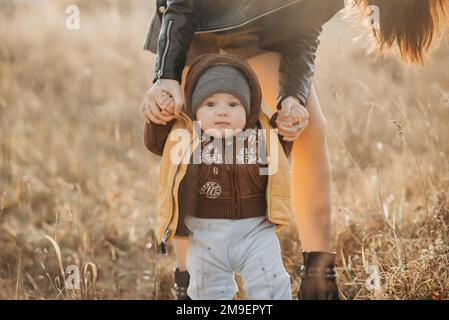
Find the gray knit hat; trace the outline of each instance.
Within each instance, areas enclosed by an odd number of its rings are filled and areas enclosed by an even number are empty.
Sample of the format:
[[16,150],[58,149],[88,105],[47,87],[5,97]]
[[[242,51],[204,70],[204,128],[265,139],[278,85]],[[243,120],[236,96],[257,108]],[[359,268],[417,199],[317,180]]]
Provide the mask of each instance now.
[[190,110],[187,110],[192,119],[196,119],[196,113],[203,101],[212,95],[218,93],[228,93],[238,97],[246,111],[246,115],[249,116],[251,101],[251,91],[248,81],[243,73],[233,66],[225,64],[220,64],[218,65],[214,65],[207,69],[199,78],[191,97]]

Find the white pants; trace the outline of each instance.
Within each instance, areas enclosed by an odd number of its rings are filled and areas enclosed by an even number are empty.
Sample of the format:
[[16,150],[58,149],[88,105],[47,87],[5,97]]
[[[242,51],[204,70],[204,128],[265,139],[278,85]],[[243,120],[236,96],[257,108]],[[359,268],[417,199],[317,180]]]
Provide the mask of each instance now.
[[233,275],[234,271],[242,276],[246,293],[250,299],[269,300],[292,300],[290,278],[283,265],[278,238],[275,233],[275,226],[267,221],[265,217],[250,218],[238,220],[216,219],[205,219],[187,216],[184,222],[191,232],[187,257],[187,266],[190,276],[190,283],[187,294],[194,300],[231,300],[237,291],[237,287]]

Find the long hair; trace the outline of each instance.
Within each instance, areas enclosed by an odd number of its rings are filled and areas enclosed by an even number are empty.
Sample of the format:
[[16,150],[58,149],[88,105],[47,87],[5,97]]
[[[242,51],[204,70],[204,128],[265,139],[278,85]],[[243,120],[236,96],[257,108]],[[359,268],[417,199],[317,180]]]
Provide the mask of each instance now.
[[379,8],[380,18],[380,29],[373,29],[375,37],[381,48],[391,48],[395,43],[397,44],[402,58],[407,62],[422,63],[424,57],[429,50],[433,41],[440,31],[448,25],[449,19],[449,0],[353,0],[354,5],[365,11],[369,5],[374,5]]

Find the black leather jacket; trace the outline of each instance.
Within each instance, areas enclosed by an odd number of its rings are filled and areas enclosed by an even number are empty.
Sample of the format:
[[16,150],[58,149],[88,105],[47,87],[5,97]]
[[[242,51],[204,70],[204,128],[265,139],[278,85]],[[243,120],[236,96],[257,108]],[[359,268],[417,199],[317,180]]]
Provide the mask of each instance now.
[[156,10],[154,14],[144,48],[157,54],[153,82],[163,79],[173,79],[181,82],[182,71],[186,65],[187,55],[193,38],[206,34],[232,35],[235,30],[255,29],[259,30],[257,42],[260,48],[267,51],[275,51],[281,53],[280,80],[280,90],[278,98],[278,108],[284,97],[295,96],[305,105],[310,93],[310,89],[314,73],[316,52],[319,44],[318,38],[322,30],[322,25],[344,7],[344,0],[167,0],[156,0]]

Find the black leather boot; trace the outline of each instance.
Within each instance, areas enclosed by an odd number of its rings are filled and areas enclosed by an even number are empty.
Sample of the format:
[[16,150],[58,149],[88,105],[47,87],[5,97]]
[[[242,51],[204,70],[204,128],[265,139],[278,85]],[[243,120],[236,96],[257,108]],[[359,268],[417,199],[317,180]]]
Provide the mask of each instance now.
[[173,272],[174,274],[174,288],[177,301],[178,300],[190,300],[192,299],[188,296],[187,291],[189,284],[190,276],[188,272],[189,271],[181,271],[180,272],[178,268],[175,268]]
[[336,281],[335,262],[335,253],[323,252],[303,252],[304,262],[299,271],[299,275],[302,280],[298,293],[299,299],[306,300],[339,300],[339,292]]

